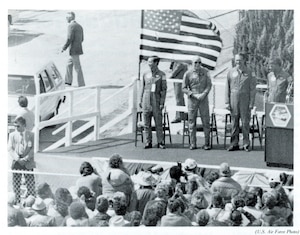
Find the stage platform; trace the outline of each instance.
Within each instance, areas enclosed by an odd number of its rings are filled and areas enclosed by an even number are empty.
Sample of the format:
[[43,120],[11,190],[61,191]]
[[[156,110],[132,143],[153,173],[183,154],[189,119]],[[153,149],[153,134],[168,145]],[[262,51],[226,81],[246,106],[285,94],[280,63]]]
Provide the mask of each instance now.
[[[75,144],[69,147],[61,147],[55,150],[37,153],[38,158],[45,156],[50,157],[50,156],[80,158],[93,158],[97,157],[104,158],[109,158],[114,153],[119,153],[125,160],[144,160],[151,161],[176,162],[178,161],[183,162],[188,158],[192,158],[196,160],[198,164],[219,166],[222,162],[226,162],[231,166],[235,167],[250,168],[282,170],[287,171],[292,171],[291,169],[280,167],[269,167],[264,160],[264,147],[260,147],[258,139],[255,139],[254,149],[249,152],[241,151],[228,152],[224,147],[224,142],[223,138],[219,138],[219,144],[216,143],[216,139],[214,137],[213,148],[208,151],[201,149],[189,150],[188,141],[186,138],[184,147],[182,143],[182,135],[172,135],[172,144],[170,144],[169,137],[166,137],[166,149],[158,149],[156,146],[156,142],[155,133],[153,136],[153,143],[154,145],[152,149],[143,149],[144,144],[139,139],[135,148],[135,143],[134,134],[125,134],[127,135],[116,136],[112,138],[107,138],[89,142],[82,144]],[[203,145],[203,137],[199,136],[197,139],[199,147]]]

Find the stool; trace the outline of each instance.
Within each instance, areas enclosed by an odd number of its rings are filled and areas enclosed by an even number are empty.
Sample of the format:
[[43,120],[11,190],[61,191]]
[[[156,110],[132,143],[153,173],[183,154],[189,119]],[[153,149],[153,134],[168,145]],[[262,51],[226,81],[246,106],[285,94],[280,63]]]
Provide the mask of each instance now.
[[[138,136],[141,136],[141,140],[143,144],[143,136],[144,126],[140,124],[142,121],[142,112],[140,111],[136,113],[136,123],[135,140],[135,146],[137,146],[137,142]],[[165,144],[165,140],[166,136],[169,136],[170,144],[172,144],[171,134],[170,127],[168,112],[164,111],[163,114],[163,133],[164,137],[163,144]],[[154,126],[152,126],[151,130],[154,131],[156,131],[156,127]]]
[[[211,114],[210,123],[210,146],[212,149],[213,141],[213,137],[216,137],[217,141],[217,144],[219,144],[218,133],[216,120],[215,113],[213,113]],[[185,137],[188,137],[188,142],[190,146],[190,135],[188,123],[188,113],[184,113],[183,118],[183,145],[184,147]],[[199,131],[204,131],[203,126],[202,124],[197,124],[196,126],[196,130]]]
[[225,116],[225,121],[224,136],[224,148],[226,148],[226,138],[230,137],[231,139],[231,128],[232,130],[231,121],[231,114],[229,113],[228,112]]
[[136,123],[135,138],[135,148],[137,145],[137,137],[140,136],[141,136],[141,140],[143,144],[143,133],[144,127],[140,124],[142,121],[142,112],[140,111],[136,113]]
[[171,143],[172,145],[171,133],[170,129],[170,125],[168,113],[167,111],[164,111],[163,116],[163,127],[164,141],[163,139],[164,143],[162,144],[165,144],[165,137],[168,136],[169,136],[170,145]]
[[[262,149],[262,141],[261,137],[259,124],[257,115],[255,114],[253,114],[251,120],[252,118],[250,126],[250,133],[252,137],[252,150],[254,147],[254,140],[255,138],[259,138],[260,146]],[[257,136],[255,136],[255,133],[257,133]]]

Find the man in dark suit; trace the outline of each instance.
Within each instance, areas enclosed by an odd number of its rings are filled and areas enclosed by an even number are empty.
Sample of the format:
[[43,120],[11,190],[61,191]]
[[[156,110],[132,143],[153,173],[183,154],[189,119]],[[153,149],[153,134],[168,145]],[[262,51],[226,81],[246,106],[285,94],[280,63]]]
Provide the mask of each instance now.
[[69,22],[67,40],[65,44],[62,49],[62,53],[63,52],[69,47],[69,52],[70,56],[67,63],[65,82],[68,85],[72,85],[73,75],[73,64],[77,75],[78,86],[85,86],[85,84],[79,56],[83,54],[82,45],[82,43],[84,39],[82,26],[75,21],[75,13],[73,12],[68,12],[66,17],[68,24]]
[[[12,170],[27,171],[33,171],[36,165],[34,159],[33,145],[34,143],[34,134],[26,129],[26,120],[22,117],[17,117],[13,124],[17,130],[9,134],[8,147],[8,154],[12,162],[11,167]],[[21,191],[20,187],[21,185],[22,173],[13,173],[13,189],[16,194],[16,198],[18,202],[20,201]],[[26,182],[28,194],[35,196],[35,180],[33,174],[27,174],[23,173]]]

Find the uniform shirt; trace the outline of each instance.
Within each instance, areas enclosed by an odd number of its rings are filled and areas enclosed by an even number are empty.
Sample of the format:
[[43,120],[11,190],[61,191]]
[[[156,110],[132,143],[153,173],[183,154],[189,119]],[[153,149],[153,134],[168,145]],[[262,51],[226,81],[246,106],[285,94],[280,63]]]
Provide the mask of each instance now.
[[275,76],[276,75],[272,72],[271,71],[268,75],[268,88],[269,94],[268,101],[271,102],[276,102],[285,103],[286,100],[287,90],[289,84],[292,80],[292,77],[286,72],[282,70]]
[[156,71],[151,71],[144,74],[143,77],[142,85],[140,102],[142,103],[143,111],[150,111],[159,109],[159,105],[164,105],[166,96],[167,88],[166,77],[165,73],[161,71],[158,69],[154,70]]
[[182,89],[184,93],[188,95],[189,98],[192,94],[197,94],[206,93],[207,96],[208,94],[211,89],[212,84],[207,70],[203,68],[199,68],[201,69],[197,72],[195,69],[189,71],[185,73],[183,80]]
[[253,107],[255,99],[256,89],[256,79],[253,75],[250,69],[247,68],[243,71],[239,70],[238,68],[234,67],[228,72],[227,77],[227,81],[225,85],[225,104],[230,104],[232,109],[237,109],[237,107],[240,101],[241,100],[249,102],[249,105]]

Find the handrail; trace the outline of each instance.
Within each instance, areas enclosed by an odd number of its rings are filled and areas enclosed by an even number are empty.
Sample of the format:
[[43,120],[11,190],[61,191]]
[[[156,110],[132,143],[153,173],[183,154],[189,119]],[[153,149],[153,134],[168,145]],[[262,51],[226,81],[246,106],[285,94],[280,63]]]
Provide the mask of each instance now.
[[[76,88],[71,88],[57,91],[49,93],[45,93],[35,96],[36,108],[35,139],[34,147],[34,151],[37,152],[39,148],[39,131],[43,128],[49,126],[67,122],[67,123],[62,126],[56,133],[65,129],[66,134],[65,135],[63,143],[67,146],[70,146],[72,143],[72,139],[74,136],[72,133],[72,123],[77,120],[80,120],[90,118],[96,118],[89,121],[93,123],[90,125],[85,125],[85,128],[80,128],[82,134],[85,130],[92,125],[94,128],[93,136],[96,141],[99,135],[101,106],[105,105],[109,101],[128,89],[130,89],[135,83],[137,79],[133,79],[130,83],[125,86],[98,85],[94,85]],[[59,95],[65,95],[70,98],[69,104],[69,108],[54,118],[49,120],[43,121],[39,121],[40,109],[40,100],[43,98],[53,96],[57,96]],[[81,100],[75,104],[74,103],[74,93],[79,93],[83,91],[89,90],[90,89],[96,89],[96,93],[94,99],[96,99],[96,103],[94,108],[89,108],[84,112],[86,113],[76,114],[73,113],[73,107],[78,105],[84,101]],[[101,89],[114,88],[116,87],[116,88],[120,88],[110,96],[106,98],[100,102],[100,95]],[[84,100],[91,99],[91,96],[86,96]],[[132,109],[132,104],[130,104],[128,109]],[[77,130],[75,135],[79,135],[78,130]],[[130,92],[129,96],[133,94]],[[132,103],[132,100],[128,101]]]

